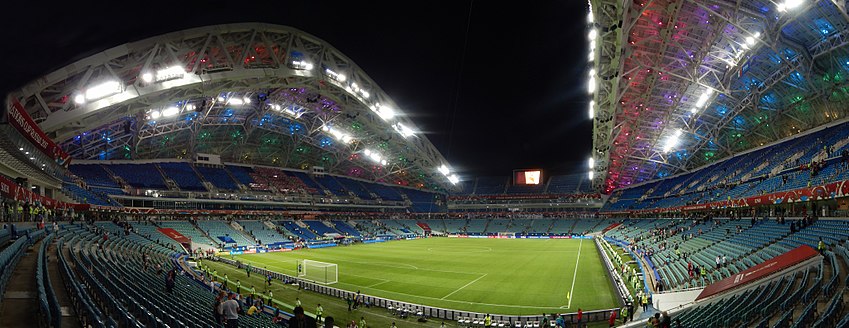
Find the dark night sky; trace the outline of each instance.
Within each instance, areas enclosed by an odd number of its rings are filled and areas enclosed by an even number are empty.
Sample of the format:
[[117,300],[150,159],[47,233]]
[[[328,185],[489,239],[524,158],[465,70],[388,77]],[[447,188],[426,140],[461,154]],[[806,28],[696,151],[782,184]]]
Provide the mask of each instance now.
[[[6,14],[0,26],[6,44],[0,55],[0,64],[6,75],[0,82],[3,91],[14,89],[40,76],[84,57],[117,45],[173,31],[199,26],[252,21],[292,26],[328,42],[358,64],[412,119],[463,177],[491,175],[508,176],[513,168],[543,167],[551,174],[584,173],[591,146],[592,123],[587,117],[588,97],[585,86],[587,73],[586,2],[576,0],[523,3],[511,1],[457,1],[332,2],[328,1],[230,2],[208,2],[204,5],[179,1],[162,4],[117,1],[92,5],[68,1],[61,5],[29,3]],[[464,56],[467,19],[469,23]]]

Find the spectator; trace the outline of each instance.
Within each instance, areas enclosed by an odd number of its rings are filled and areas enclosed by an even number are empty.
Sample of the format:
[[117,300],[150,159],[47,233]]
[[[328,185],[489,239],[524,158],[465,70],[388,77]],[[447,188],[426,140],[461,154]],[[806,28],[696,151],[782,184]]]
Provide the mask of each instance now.
[[[335,319],[331,316],[329,316],[325,318],[323,327],[326,328],[334,328],[335,326]],[[393,324],[394,326],[394,321]]]
[[660,322],[660,326],[663,328],[670,328],[671,326],[671,318],[668,313],[667,311],[663,311],[661,317]]
[[175,283],[176,273],[174,269],[171,269],[166,276],[166,280],[165,282],[166,288],[166,292],[170,294],[172,293]]
[[221,309],[221,305],[225,299],[226,299],[227,295],[224,291],[221,291],[215,299],[213,303],[213,313],[214,321],[218,324],[220,325],[222,321]]
[[257,306],[258,302],[251,303],[249,302],[247,303],[252,304],[251,305],[247,312],[248,317],[249,316],[254,316],[256,313],[258,316],[258,308]]
[[288,320],[288,328],[309,328],[316,327],[316,321],[312,318],[304,315],[304,309],[300,306],[296,306],[293,311],[294,314],[295,315]]
[[608,320],[609,326],[609,327],[613,327],[615,326],[616,316],[616,312],[615,310],[611,310],[610,315]]
[[241,308],[236,300],[236,294],[230,294],[229,299],[220,305],[221,309],[221,314],[225,322],[225,328],[237,328],[238,326],[239,312],[242,312]]

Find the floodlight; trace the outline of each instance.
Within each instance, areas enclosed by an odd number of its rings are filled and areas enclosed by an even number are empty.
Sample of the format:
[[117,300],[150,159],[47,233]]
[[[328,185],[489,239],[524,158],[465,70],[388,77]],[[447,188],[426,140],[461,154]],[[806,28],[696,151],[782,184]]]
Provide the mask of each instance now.
[[92,87],[88,88],[85,93],[85,100],[94,100],[99,99],[119,93],[123,91],[121,83],[117,81],[111,80]]
[[590,76],[588,83],[588,91],[590,94],[594,93],[596,88],[596,84],[594,76]]
[[594,40],[596,39],[598,34],[598,30],[594,28],[592,29],[591,29],[588,35],[588,37],[590,40]]
[[395,115],[395,111],[387,106],[379,106],[377,112],[378,116],[382,118],[383,120],[387,120],[392,119]]
[[407,138],[414,135],[415,133],[413,130],[406,126],[400,123],[397,123],[393,125],[393,127],[402,137]]
[[445,165],[441,165],[438,169],[439,172],[446,176],[448,176],[450,172],[449,168]]
[[154,119],[158,119],[161,115],[162,114],[158,111],[151,111],[149,114],[150,118],[156,120]]
[[185,73],[185,69],[180,66],[173,66],[167,68],[161,69],[156,72],[156,77],[154,81],[159,82],[176,79],[184,77]]
[[594,100],[592,100],[590,101],[589,110],[589,118],[592,119],[594,118],[594,108],[595,104]]
[[84,104],[85,102],[85,96],[82,94],[78,94],[74,96],[74,102],[77,104]]
[[459,182],[459,178],[455,175],[453,174],[449,176],[448,175],[448,180],[453,184],[457,184]]
[[166,117],[170,117],[175,115],[179,113],[179,108],[175,107],[168,107],[162,111],[162,116]]
[[149,73],[144,73],[142,76],[142,80],[145,82],[149,83],[153,81],[153,76],[152,74],[148,72]]

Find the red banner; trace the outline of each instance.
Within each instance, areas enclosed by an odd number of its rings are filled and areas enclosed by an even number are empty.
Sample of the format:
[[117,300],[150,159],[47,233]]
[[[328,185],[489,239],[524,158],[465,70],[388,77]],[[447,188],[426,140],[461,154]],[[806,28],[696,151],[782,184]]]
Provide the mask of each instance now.
[[3,197],[15,200],[21,202],[26,202],[33,203],[38,202],[47,208],[51,209],[74,208],[76,212],[88,208],[83,204],[74,204],[62,202],[48,197],[37,194],[26,188],[19,185],[3,176],[0,176],[0,193]]
[[707,286],[696,299],[696,301],[751,283],[755,281],[786,269],[814,257],[819,256],[819,253],[814,249],[806,245],[802,246],[752,267],[739,273]]
[[70,163],[70,156],[48,137],[45,134],[33,120],[17,99],[11,98],[11,102],[8,107],[8,122],[15,128],[43,153],[58,163],[59,165],[66,166]]
[[158,228],[158,231],[176,241],[179,243],[184,244],[191,244],[191,240],[187,237],[181,234],[175,230],[171,228]]

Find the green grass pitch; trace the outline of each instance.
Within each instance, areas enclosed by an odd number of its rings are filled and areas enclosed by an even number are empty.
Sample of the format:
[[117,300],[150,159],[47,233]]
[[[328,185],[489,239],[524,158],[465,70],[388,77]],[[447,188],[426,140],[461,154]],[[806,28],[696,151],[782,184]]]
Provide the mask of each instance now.
[[235,256],[238,260],[285,274],[296,275],[297,260],[305,259],[338,264],[339,280],[333,287],[354,291],[359,290],[366,294],[402,301],[444,308],[498,314],[531,314],[576,312],[579,307],[585,311],[615,307],[614,292],[593,240],[476,239],[430,238],[351,246]]

